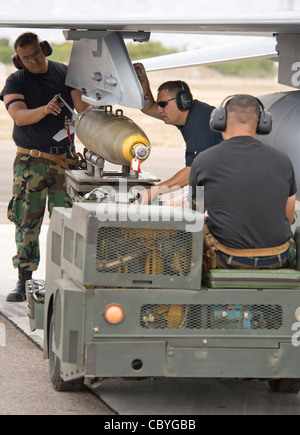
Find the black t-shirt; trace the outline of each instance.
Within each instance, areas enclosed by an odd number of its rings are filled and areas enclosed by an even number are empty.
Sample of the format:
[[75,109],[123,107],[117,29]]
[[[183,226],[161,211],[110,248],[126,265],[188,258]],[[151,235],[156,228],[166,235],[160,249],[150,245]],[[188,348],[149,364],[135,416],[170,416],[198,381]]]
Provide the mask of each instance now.
[[[34,109],[43,105],[47,105],[52,98],[57,94],[61,94],[62,98],[73,108],[73,103],[71,97],[71,88],[65,85],[67,66],[63,64],[51,61],[48,61],[48,71],[43,74],[32,74],[26,68],[16,71],[7,78],[6,83],[0,95],[1,101],[5,95],[12,94],[23,94],[28,109]],[[69,110],[63,106],[61,113],[57,116],[50,114],[37,123],[20,127],[14,124],[13,137],[16,145],[26,148],[33,149],[37,149],[48,153],[51,146],[57,146],[62,147],[71,145],[68,138],[58,142],[52,138],[59,131],[64,128],[65,121],[65,117],[69,118],[72,116]]]
[[231,138],[204,152],[195,159],[191,169],[190,182],[191,190],[194,200],[196,193],[196,186],[204,186],[204,195],[206,207],[208,214],[208,225],[213,235],[222,243],[227,246],[238,249],[253,248],[266,248],[280,245],[286,242],[291,236],[290,224],[286,216],[286,204],[289,196],[295,195],[297,189],[293,166],[287,155],[249,136]]
[[222,134],[212,131],[209,126],[210,115],[214,107],[194,99],[192,107],[189,112],[185,126],[177,126],[181,133],[186,143],[186,152],[185,154],[186,166],[191,166],[194,159],[199,153],[221,142],[222,140]]

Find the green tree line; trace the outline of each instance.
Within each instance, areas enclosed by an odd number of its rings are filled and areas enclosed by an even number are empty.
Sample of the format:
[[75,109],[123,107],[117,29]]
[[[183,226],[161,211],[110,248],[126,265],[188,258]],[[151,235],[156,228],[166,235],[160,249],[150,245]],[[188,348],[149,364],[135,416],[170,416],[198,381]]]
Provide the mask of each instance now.
[[[262,59],[257,60],[227,63],[208,66],[211,68],[218,71],[222,74],[243,77],[263,77],[272,76],[274,73],[274,64],[270,61]],[[128,43],[127,48],[132,61],[139,59],[171,54],[179,51],[175,48],[165,48],[161,42],[149,42],[147,43]],[[72,43],[70,42],[66,42],[62,44],[50,43],[53,47],[53,54],[51,55],[51,59],[59,62],[68,63],[71,51]],[[0,62],[7,64],[11,64],[11,58],[14,53],[13,47],[9,44],[9,40],[5,38],[0,38]]]

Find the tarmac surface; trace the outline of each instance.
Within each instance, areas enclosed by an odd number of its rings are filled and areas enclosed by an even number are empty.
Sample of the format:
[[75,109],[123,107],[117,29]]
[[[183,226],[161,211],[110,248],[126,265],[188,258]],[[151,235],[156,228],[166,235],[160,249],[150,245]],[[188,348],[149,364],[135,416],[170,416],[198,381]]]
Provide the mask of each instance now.
[[[97,397],[86,390],[79,393],[57,393],[50,382],[48,372],[48,361],[42,359],[42,351],[8,320],[0,315],[0,325],[2,332],[5,328],[5,345],[0,347],[0,415],[116,415],[113,411]],[[2,333],[2,341],[4,336]]]
[[[1,166],[11,163],[14,155],[9,155],[6,163],[0,162],[0,238],[1,242],[0,255],[1,272],[0,289],[0,415],[58,414],[75,415],[81,414],[116,415],[168,415],[176,417],[183,415],[251,415],[255,414],[268,415],[300,415],[300,394],[272,393],[266,383],[254,380],[250,381],[230,379],[155,379],[135,380],[111,379],[104,380],[94,389],[92,394],[87,390],[80,393],[59,393],[54,390],[49,380],[48,369],[48,361],[44,360],[41,349],[43,345],[43,330],[30,331],[27,313],[27,303],[7,303],[5,299],[8,292],[14,288],[17,277],[16,271],[12,268],[11,259],[15,252],[14,239],[14,228],[5,218],[5,210],[10,194],[10,189],[7,181],[12,174],[1,170]],[[158,171],[154,174],[164,179],[181,167],[178,162],[182,161],[183,150],[179,148],[159,149],[153,155],[152,165]],[[46,217],[41,234],[41,262],[38,270],[34,275],[34,279],[44,279],[45,270],[46,239],[48,226]],[[152,172],[145,164],[145,170]]]

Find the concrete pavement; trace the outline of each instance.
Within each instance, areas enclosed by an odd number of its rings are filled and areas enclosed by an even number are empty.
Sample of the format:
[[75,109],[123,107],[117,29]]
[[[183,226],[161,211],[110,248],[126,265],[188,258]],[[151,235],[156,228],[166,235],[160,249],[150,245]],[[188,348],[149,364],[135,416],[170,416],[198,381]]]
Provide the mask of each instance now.
[[[37,330],[34,332],[30,331],[27,310],[27,302],[17,303],[10,303],[6,302],[6,297],[9,292],[14,289],[18,277],[17,272],[18,271],[13,268],[11,258],[15,255],[14,232],[14,224],[4,224],[0,226],[0,238],[1,242],[0,259],[1,269],[0,292],[0,312],[10,320],[37,344],[41,347],[43,346],[43,331]],[[41,250],[41,261],[40,266],[37,272],[33,274],[33,277],[37,279],[44,279],[45,275],[45,263],[46,241],[46,237],[48,225],[44,225],[42,228],[40,240]]]

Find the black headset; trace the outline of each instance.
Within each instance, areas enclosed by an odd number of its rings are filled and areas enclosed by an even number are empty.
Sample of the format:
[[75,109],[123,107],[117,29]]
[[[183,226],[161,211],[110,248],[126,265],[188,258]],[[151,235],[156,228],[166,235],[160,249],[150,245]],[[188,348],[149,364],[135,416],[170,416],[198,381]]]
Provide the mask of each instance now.
[[[224,99],[219,107],[214,109],[211,114],[209,123],[210,127],[213,131],[223,132],[226,128],[227,114],[226,110],[226,106],[230,100],[234,97],[242,95],[240,93],[235,95],[230,95]],[[272,129],[272,117],[271,113],[265,111],[263,103],[257,98],[249,95],[244,96],[250,97],[256,100],[260,107],[260,112],[257,127],[256,133],[260,135],[266,135],[270,133]],[[225,101],[226,103],[224,107]]]
[[176,97],[177,106],[180,111],[185,111],[191,109],[191,108],[193,104],[193,97],[188,86],[185,82],[181,81],[179,81],[175,83],[178,84],[179,90],[179,91]]
[[[45,56],[49,56],[53,53],[53,49],[51,45],[48,41],[39,41],[41,47]],[[21,69],[25,68],[25,66],[16,52],[11,58],[16,68],[21,70]]]

